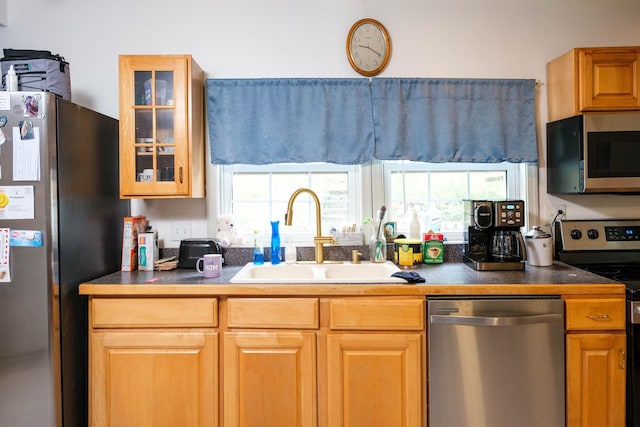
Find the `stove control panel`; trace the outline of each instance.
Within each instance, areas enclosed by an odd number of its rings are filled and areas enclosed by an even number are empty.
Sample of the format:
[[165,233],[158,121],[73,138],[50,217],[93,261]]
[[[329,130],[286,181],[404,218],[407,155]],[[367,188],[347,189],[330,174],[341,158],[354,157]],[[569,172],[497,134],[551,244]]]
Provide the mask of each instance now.
[[640,220],[565,220],[560,222],[560,230],[563,249],[567,251],[594,250],[640,250]]
[[605,226],[606,240],[611,241],[631,241],[640,240],[640,226],[628,225],[630,226]]

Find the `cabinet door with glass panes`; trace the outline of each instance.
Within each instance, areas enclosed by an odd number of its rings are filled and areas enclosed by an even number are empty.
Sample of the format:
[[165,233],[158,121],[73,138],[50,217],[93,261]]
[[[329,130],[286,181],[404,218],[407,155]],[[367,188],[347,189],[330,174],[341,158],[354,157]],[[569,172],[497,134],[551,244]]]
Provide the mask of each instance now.
[[204,162],[203,117],[204,76],[202,70],[189,55],[121,55],[119,59],[120,97],[120,198],[180,198],[204,196]]

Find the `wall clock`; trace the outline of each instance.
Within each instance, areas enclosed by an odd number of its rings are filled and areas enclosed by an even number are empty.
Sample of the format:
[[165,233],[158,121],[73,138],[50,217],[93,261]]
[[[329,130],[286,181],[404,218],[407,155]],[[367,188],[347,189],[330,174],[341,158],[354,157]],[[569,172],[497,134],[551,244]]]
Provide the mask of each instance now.
[[349,62],[355,71],[365,76],[374,76],[382,72],[387,65],[389,61],[391,53],[391,40],[385,27],[377,20],[370,18],[364,18],[354,23],[349,32],[346,41],[346,51]]

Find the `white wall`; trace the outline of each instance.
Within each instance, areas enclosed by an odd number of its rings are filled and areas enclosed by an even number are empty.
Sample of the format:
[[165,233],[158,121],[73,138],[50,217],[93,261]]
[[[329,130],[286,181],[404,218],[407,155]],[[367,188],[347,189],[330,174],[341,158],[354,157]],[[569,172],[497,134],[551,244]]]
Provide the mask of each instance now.
[[[6,27],[0,27],[0,48],[42,49],[63,55],[70,62],[73,101],[118,118],[118,84],[117,55],[122,54],[191,53],[211,78],[250,77],[356,77],[345,56],[345,37],[352,23],[363,17],[374,17],[389,29],[393,45],[391,62],[382,77],[534,78],[540,81],[538,97],[539,144],[544,142],[544,124],[547,120],[545,64],[573,47],[631,45],[640,45],[640,2],[636,0],[342,0],[184,0],[177,2],[158,0],[113,0],[106,2],[91,0],[7,0]],[[571,196],[560,200],[546,194],[543,152],[541,158],[541,208],[543,212],[551,203],[566,204],[568,218],[611,217],[639,217],[640,196]],[[159,230],[166,247],[174,247],[178,244],[168,239],[170,220],[192,220],[194,235],[206,236],[207,204],[202,200],[187,201],[137,201],[132,205],[135,212],[145,213]]]

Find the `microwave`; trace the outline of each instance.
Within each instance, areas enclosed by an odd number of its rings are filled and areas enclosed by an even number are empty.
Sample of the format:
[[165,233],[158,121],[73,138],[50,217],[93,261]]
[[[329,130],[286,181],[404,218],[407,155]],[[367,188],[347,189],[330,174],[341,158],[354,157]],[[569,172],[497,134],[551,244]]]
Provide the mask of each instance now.
[[585,193],[640,193],[640,113],[612,113],[598,114],[594,113],[575,116],[547,123],[547,191],[552,194]]

